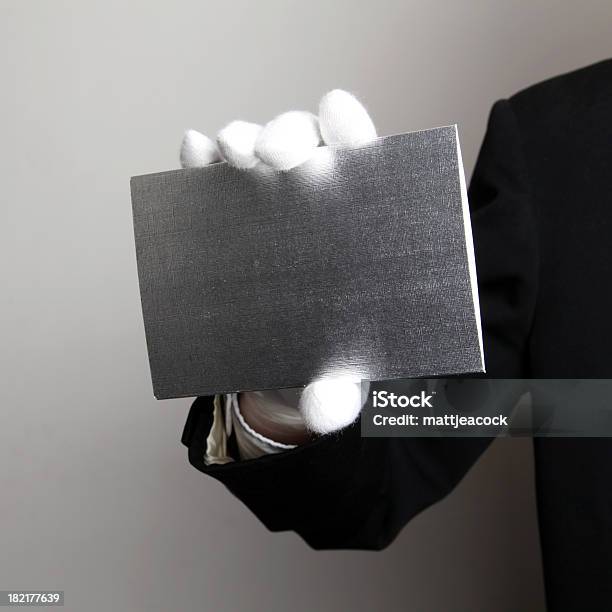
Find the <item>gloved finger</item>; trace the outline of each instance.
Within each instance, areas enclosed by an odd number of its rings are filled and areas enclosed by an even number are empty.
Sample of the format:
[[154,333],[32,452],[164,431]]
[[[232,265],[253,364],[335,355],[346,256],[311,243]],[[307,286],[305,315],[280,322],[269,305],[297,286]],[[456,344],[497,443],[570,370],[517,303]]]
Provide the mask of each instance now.
[[180,152],[180,163],[183,168],[202,167],[216,162],[221,161],[221,155],[216,145],[211,139],[197,131],[190,129],[185,132],[181,145]]
[[368,113],[361,103],[351,94],[340,89],[336,89],[329,92],[322,97],[319,106],[319,114],[320,130],[324,143],[328,145],[339,144],[357,145],[369,142],[377,137],[376,129]]
[[318,118],[311,113],[304,111],[291,111],[282,114],[266,124],[258,136],[255,145],[255,154],[260,160],[276,170],[289,170],[308,160],[321,142]]
[[342,429],[355,421],[363,406],[361,383],[352,378],[330,378],[316,381],[308,385],[302,393],[298,407],[307,428],[315,433],[326,434]]
[[217,136],[217,143],[223,157],[229,164],[239,169],[246,169],[253,168],[259,161],[255,154],[255,144],[257,139],[263,128],[260,125],[243,121],[233,121],[220,131]]

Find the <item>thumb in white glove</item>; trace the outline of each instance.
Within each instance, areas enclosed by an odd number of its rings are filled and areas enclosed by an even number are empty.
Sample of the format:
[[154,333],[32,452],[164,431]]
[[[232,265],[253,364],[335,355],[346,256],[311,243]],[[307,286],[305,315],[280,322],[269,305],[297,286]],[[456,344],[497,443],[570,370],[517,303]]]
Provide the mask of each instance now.
[[[372,141],[377,135],[374,125],[366,110],[353,95],[345,91],[337,89],[324,95],[320,101],[318,117],[307,111],[292,111],[279,115],[264,126],[243,121],[233,121],[219,132],[216,145],[212,140],[193,130],[187,131],[182,142],[180,157],[182,167],[201,167],[223,159],[236,168],[246,170],[263,163],[277,170],[287,171],[307,161],[321,144],[331,145],[342,144],[357,145]],[[348,426],[357,418],[362,407],[361,387],[357,378],[343,377],[321,379],[310,384],[305,388],[299,400],[298,408],[308,429],[318,434],[326,434]]]
[[328,378],[315,381],[306,386],[300,398],[298,408],[308,429],[316,433],[325,434],[341,429],[353,423],[358,416],[363,405],[361,384],[358,380],[347,378]]

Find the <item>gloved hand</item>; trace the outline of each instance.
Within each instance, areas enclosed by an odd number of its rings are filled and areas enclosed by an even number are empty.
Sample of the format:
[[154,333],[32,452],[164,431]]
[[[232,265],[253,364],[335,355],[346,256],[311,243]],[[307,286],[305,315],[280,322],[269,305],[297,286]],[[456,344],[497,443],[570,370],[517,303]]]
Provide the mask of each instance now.
[[[287,171],[307,161],[318,146],[340,144],[357,145],[366,143],[376,138],[376,130],[366,110],[349,92],[334,90],[321,97],[318,117],[308,111],[292,111],[281,114],[264,126],[243,121],[233,121],[218,133],[216,142],[194,130],[187,130],[181,144],[180,159],[182,167],[200,167],[223,160],[235,167],[247,171],[261,163],[280,171]],[[342,378],[328,378],[311,382],[302,392],[296,405],[308,430],[321,434],[330,433],[351,424],[357,417],[362,407],[361,388],[357,377],[346,376]],[[278,405],[278,395],[265,392],[244,393],[240,405],[245,421],[265,435],[280,437],[278,421],[271,412],[266,416],[265,404],[268,397],[271,411]]]

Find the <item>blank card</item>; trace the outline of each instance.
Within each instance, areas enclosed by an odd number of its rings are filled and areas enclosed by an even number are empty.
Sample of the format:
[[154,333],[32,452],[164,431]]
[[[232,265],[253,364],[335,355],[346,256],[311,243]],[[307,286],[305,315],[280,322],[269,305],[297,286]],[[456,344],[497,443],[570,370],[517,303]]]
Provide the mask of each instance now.
[[380,138],[367,145],[319,147],[309,162],[286,173],[262,167],[243,172],[224,164],[132,177],[131,184],[138,276],[154,393],[157,399],[302,386],[320,377],[349,375],[374,380],[481,372],[484,368],[474,257],[465,183],[456,126]]

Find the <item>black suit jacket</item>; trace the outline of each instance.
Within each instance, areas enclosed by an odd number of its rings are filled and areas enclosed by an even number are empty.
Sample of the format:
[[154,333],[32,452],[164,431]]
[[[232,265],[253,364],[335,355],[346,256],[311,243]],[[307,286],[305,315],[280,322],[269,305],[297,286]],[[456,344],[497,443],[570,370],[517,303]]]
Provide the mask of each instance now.
[[[612,289],[612,60],[543,82],[494,105],[469,190],[481,302],[487,371],[490,377],[612,377]],[[194,401],[182,436],[193,466],[222,482],[257,515],[271,531],[293,530],[314,548],[382,549],[411,518],[449,493],[490,443],[489,439],[389,439],[361,438],[358,424],[285,453],[221,466],[204,466],[203,455],[212,417],[212,399],[203,397]],[[612,444],[605,440],[536,439],[538,498],[548,603],[551,610],[612,610]]]

